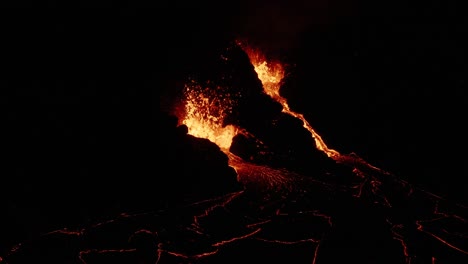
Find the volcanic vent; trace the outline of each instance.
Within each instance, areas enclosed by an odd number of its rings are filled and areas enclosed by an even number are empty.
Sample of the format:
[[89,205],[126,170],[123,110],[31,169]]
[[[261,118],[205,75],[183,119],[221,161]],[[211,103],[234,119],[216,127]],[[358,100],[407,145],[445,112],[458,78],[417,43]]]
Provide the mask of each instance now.
[[305,263],[309,264],[342,263],[428,263],[463,263],[467,261],[466,207],[453,203],[410,184],[387,172],[369,164],[354,154],[342,154],[328,147],[304,116],[292,110],[279,91],[286,71],[280,62],[275,62],[254,48],[241,43],[236,43],[226,49],[209,70],[192,75],[185,83],[182,100],[174,116],[160,112],[161,124],[160,149],[163,154],[161,167],[173,172],[164,176],[177,178],[178,182],[174,185],[164,181],[151,192],[153,199],[147,199],[145,210],[121,213],[108,219],[77,227],[50,230],[1,252],[0,263],[23,263],[42,261],[46,263],[199,263]]

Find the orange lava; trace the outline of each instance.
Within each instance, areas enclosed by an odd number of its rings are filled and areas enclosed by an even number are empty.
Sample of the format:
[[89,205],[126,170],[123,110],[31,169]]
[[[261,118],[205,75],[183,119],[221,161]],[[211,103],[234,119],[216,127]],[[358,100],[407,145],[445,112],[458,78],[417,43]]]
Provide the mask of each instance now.
[[[238,133],[239,129],[232,125],[223,125],[223,121],[227,114],[231,111],[234,104],[233,100],[227,96],[220,98],[217,93],[220,87],[204,87],[193,80],[185,86],[185,94],[186,98],[185,107],[185,115],[182,121],[188,128],[190,134],[197,137],[208,139],[216,144],[226,153],[231,145],[233,137]],[[265,93],[283,106],[282,111],[302,121],[304,126],[312,135],[315,141],[317,148],[333,159],[339,159],[341,156],[338,151],[328,148],[319,134],[315,131],[302,114],[297,113],[291,110],[286,99],[281,96],[279,91],[285,74],[283,66],[278,62],[270,62],[263,56],[261,52],[250,47],[238,43],[247,54],[262,84]]]
[[252,48],[241,45],[248,56],[263,86],[264,92],[283,106],[282,111],[294,117],[299,119],[303,122],[303,126],[311,133],[315,141],[317,148],[325,153],[328,157],[336,159],[340,158],[340,153],[335,150],[328,148],[324,141],[322,140],[321,136],[317,133],[303,116],[303,115],[295,112],[291,110],[285,98],[281,96],[279,91],[281,86],[281,83],[284,77],[285,73],[283,66],[278,62],[269,62],[259,51]]
[[223,152],[228,152],[228,150],[231,145],[233,137],[237,134],[238,129],[232,125],[224,125],[223,122],[227,114],[231,111],[233,104],[233,100],[229,96],[221,97],[217,93],[220,87],[204,87],[196,82],[193,81],[185,86],[185,95],[186,99],[185,106],[185,115],[181,122],[188,127],[188,133],[196,137],[205,138],[218,145]]

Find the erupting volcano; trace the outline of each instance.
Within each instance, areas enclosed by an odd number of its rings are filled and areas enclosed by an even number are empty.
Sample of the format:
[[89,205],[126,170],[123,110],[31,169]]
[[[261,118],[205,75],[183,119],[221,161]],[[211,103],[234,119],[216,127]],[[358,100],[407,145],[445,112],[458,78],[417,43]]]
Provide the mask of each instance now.
[[[233,160],[238,160],[229,151],[233,138],[239,133],[244,133],[249,134],[247,130],[231,124],[226,125],[224,121],[236,106],[239,95],[232,96],[226,88],[208,83],[204,86],[195,80],[192,80],[184,86],[185,105],[183,113],[180,117],[181,123],[188,127],[188,133],[194,136],[208,139],[216,144]],[[238,41],[236,44],[246,53],[262,85],[263,92],[281,105],[283,112],[301,121],[305,129],[309,132],[314,140],[317,149],[321,151],[334,160],[341,163],[348,163],[355,167],[359,162],[370,169],[377,170],[381,173],[388,174],[389,173],[369,164],[353,153],[348,155],[342,155],[338,151],[329,148],[321,137],[312,127],[302,114],[295,112],[291,110],[285,98],[280,95],[280,90],[283,79],[285,75],[285,70],[279,61],[268,61],[261,52]],[[224,57],[225,60],[229,59]]]
[[233,106],[233,102],[228,95],[224,98],[220,98],[214,93],[217,93],[209,88],[204,88],[199,84],[193,81],[185,86],[186,103],[185,110],[185,117],[182,121],[183,124],[187,125],[190,134],[197,137],[206,138],[215,143],[222,149],[226,151],[230,146],[233,138],[236,134],[238,129],[231,125],[223,126],[223,121],[227,114]]
[[[281,63],[265,56],[259,50],[236,41],[214,65],[212,79],[193,74],[184,85],[181,98],[174,115],[162,113],[160,144],[164,156],[158,169],[165,172],[157,184],[144,190],[159,197],[145,200],[152,210],[125,212],[113,217],[73,228],[67,227],[46,232],[1,252],[0,263],[10,264],[42,261],[49,263],[137,263],[160,264],[173,263],[202,264],[235,263],[269,263],[326,264],[331,263],[428,264],[463,263],[468,258],[466,223],[468,218],[465,207],[414,186],[392,174],[373,166],[354,154],[342,154],[328,147],[302,114],[293,111],[280,92],[286,72]],[[172,186],[162,180],[173,176],[178,182]],[[159,206],[150,207],[158,198],[163,202]],[[231,178],[235,174],[236,182]]]
[[[233,138],[236,134],[238,129],[231,125],[223,126],[223,120],[226,116],[226,113],[231,112],[235,103],[233,99],[229,99],[230,94],[223,94],[222,89],[211,89],[202,87],[193,80],[191,83],[186,85],[185,89],[186,99],[186,113],[182,123],[188,126],[190,134],[199,137],[207,138],[215,143],[224,150],[228,149]],[[332,158],[339,159],[340,154],[333,149],[329,149],[318,133],[316,133],[312,127],[302,115],[291,110],[286,100],[280,94],[281,83],[284,77],[285,72],[282,65],[278,62],[268,62],[260,52],[246,46],[244,48],[263,86],[264,92],[283,106],[282,111],[302,121],[304,127],[312,134],[318,149],[322,151]],[[239,41],[238,45],[243,45]]]

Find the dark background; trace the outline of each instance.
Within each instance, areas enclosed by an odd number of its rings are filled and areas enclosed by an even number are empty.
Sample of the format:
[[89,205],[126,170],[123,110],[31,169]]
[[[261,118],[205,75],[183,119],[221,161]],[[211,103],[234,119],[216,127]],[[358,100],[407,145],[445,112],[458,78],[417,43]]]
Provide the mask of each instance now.
[[38,217],[40,204],[51,204],[49,210],[74,211],[77,200],[67,198],[65,206],[62,198],[79,196],[82,204],[82,186],[90,193],[88,203],[93,204],[103,189],[108,190],[98,199],[99,203],[119,205],[114,200],[140,191],[135,187],[164,175],[158,168],[158,152],[153,149],[158,135],[156,100],[159,92],[160,108],[169,108],[178,93],[187,74],[202,69],[235,37],[245,37],[269,54],[285,61],[288,65],[289,75],[282,91],[293,109],[304,114],[330,147],[344,153],[355,152],[369,162],[427,189],[456,201],[466,201],[465,160],[466,57],[466,23],[459,7],[444,1],[419,4],[402,1],[384,1],[379,3],[332,1],[322,2],[280,1],[267,4],[247,1],[212,4],[205,3],[163,2],[139,10],[133,5],[110,2],[102,5],[113,9],[77,9],[71,12],[52,9],[36,9],[13,11],[2,26],[3,41],[1,95],[4,164],[0,186],[9,221],[30,223],[24,219]]

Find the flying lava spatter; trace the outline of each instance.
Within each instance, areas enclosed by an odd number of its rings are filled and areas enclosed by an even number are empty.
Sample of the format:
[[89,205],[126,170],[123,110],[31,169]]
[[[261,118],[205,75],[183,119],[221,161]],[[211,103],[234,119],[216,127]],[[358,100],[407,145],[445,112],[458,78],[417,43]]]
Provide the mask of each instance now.
[[[233,138],[237,133],[238,128],[237,128],[232,125],[223,126],[223,120],[226,116],[233,106],[233,101],[228,94],[224,97],[219,96],[209,88],[204,88],[193,79],[191,82],[185,85],[185,91],[184,91],[186,99],[185,104],[185,116],[182,121],[188,128],[191,135],[202,138],[206,138],[215,143],[225,152],[229,149]],[[223,88],[218,86],[214,90]]]

